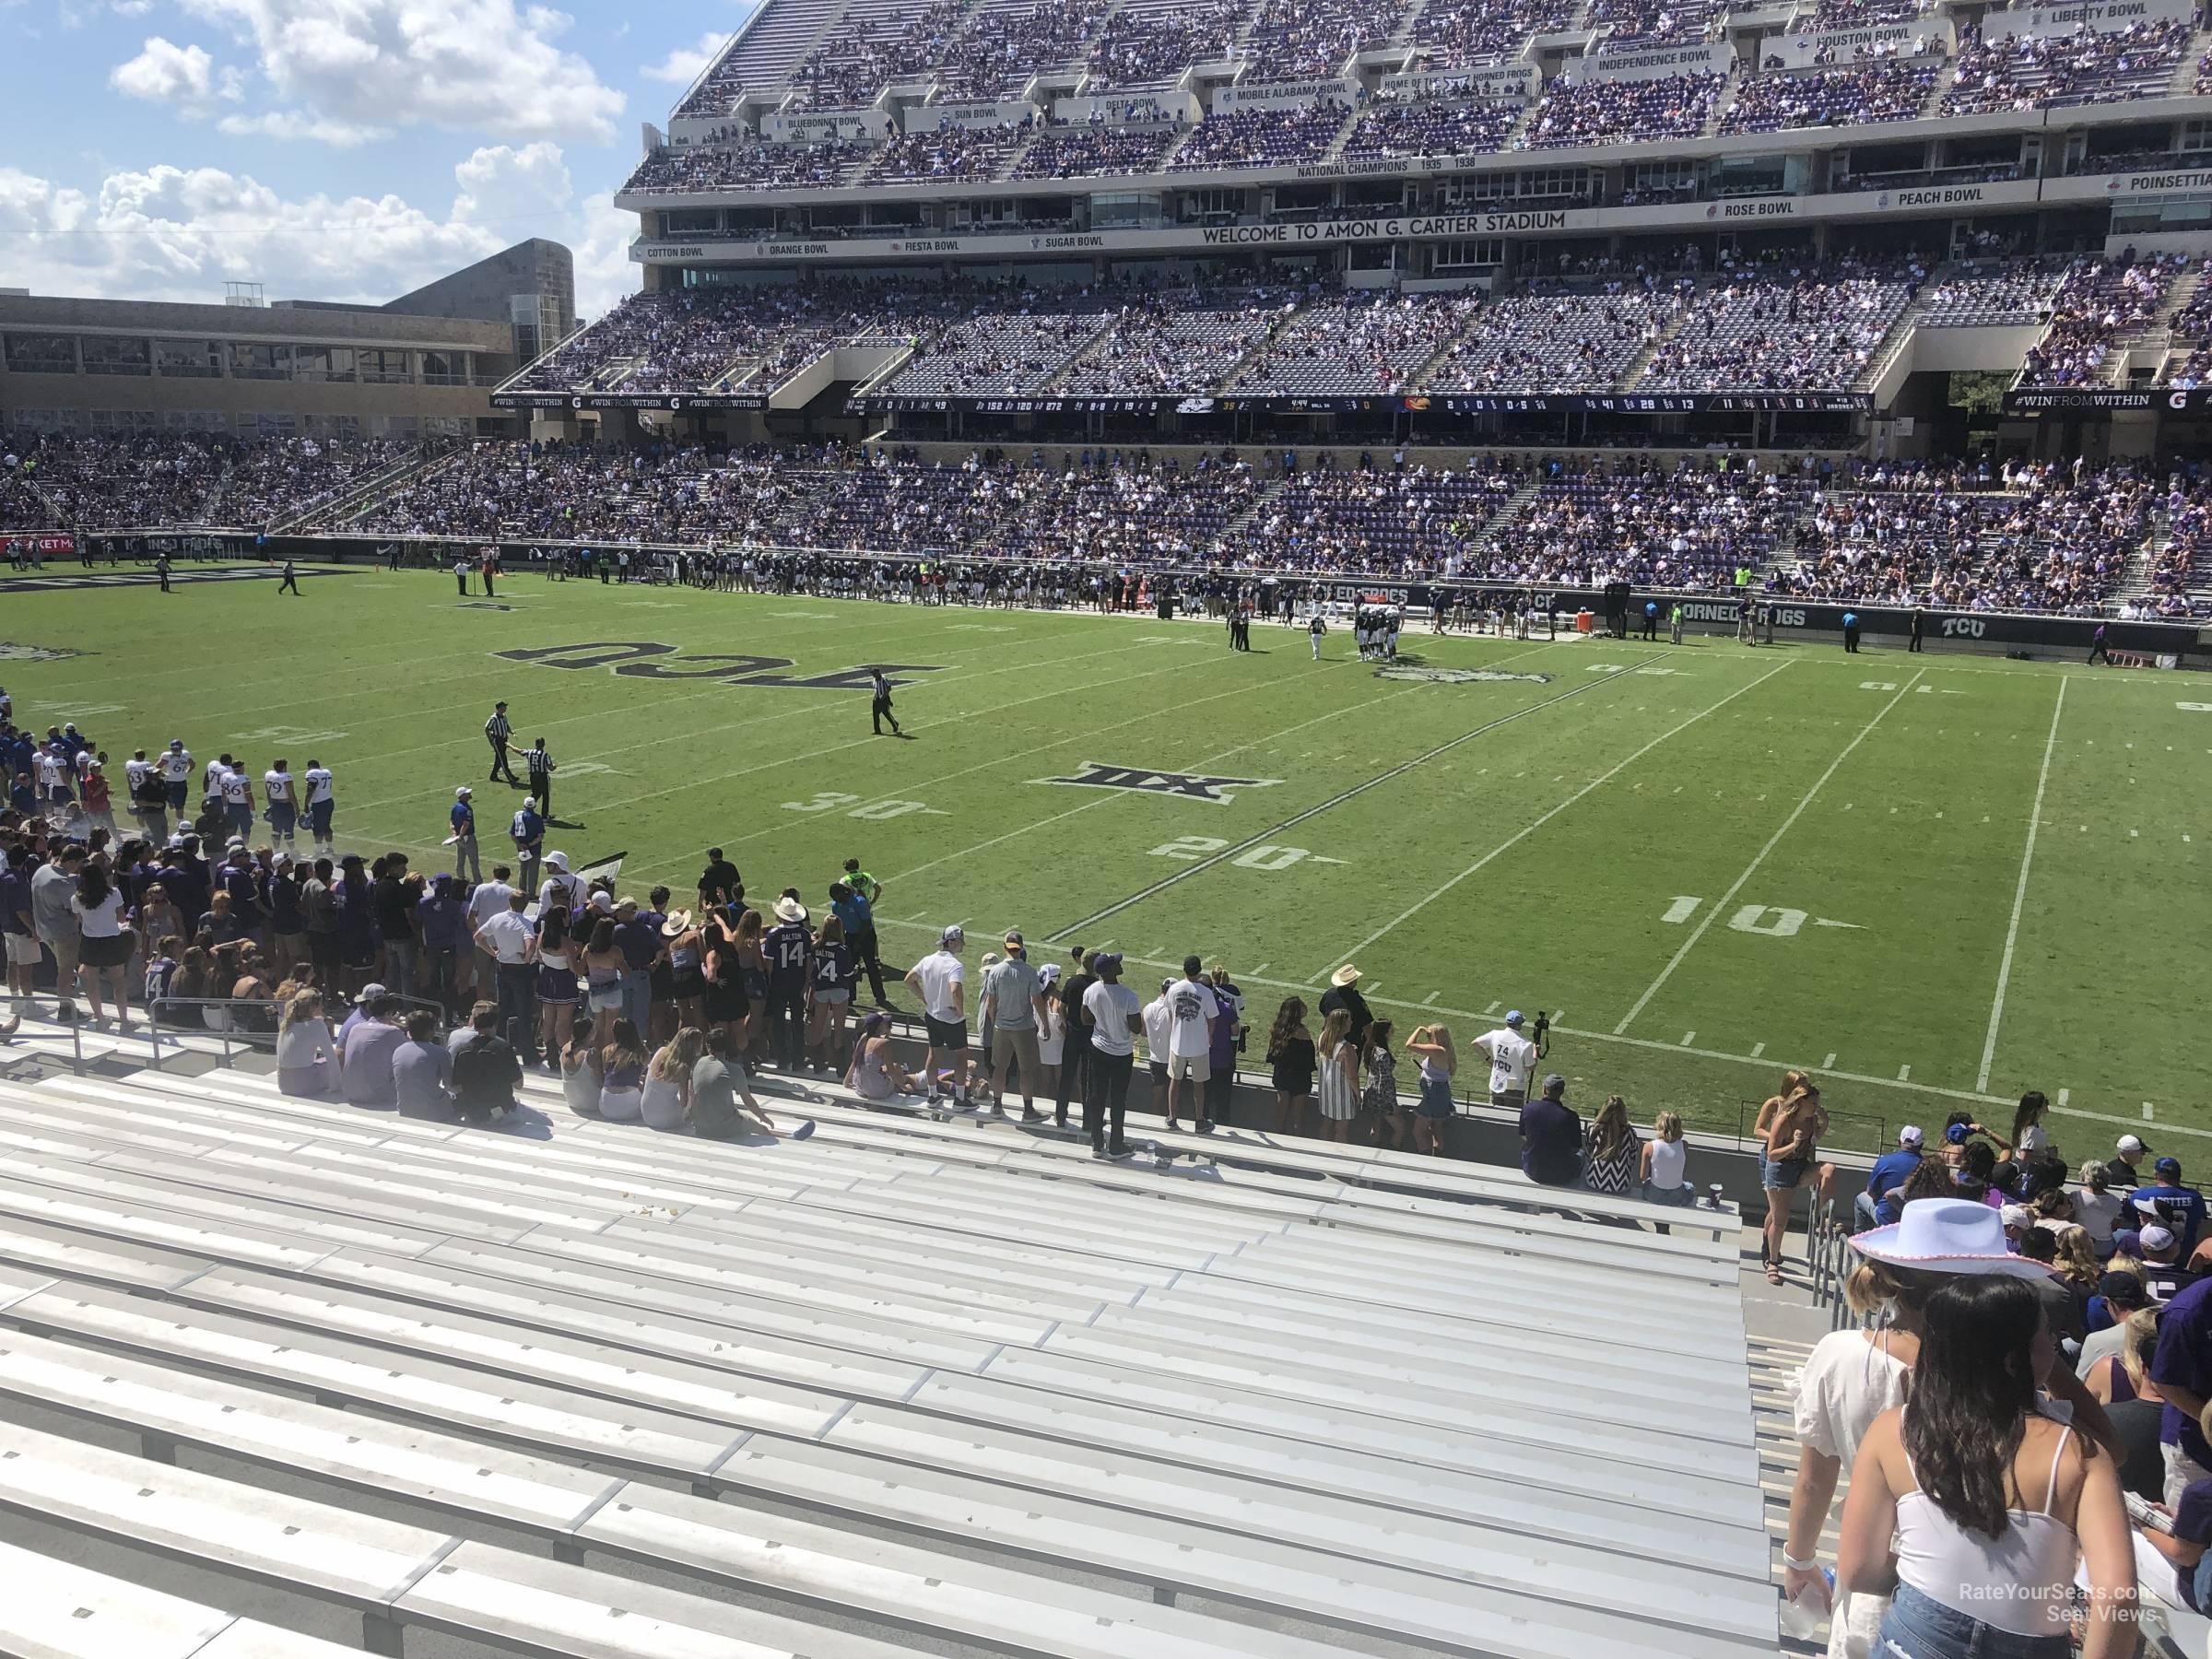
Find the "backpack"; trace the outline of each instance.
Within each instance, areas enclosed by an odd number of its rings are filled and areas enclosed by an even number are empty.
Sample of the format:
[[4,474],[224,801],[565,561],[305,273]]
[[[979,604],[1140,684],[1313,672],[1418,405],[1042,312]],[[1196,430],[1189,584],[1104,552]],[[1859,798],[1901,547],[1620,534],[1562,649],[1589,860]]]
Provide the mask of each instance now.
[[512,1093],[512,1071],[500,1051],[504,1046],[498,1038],[478,1032],[453,1054],[453,1082],[456,1095],[465,1100],[505,1099]]

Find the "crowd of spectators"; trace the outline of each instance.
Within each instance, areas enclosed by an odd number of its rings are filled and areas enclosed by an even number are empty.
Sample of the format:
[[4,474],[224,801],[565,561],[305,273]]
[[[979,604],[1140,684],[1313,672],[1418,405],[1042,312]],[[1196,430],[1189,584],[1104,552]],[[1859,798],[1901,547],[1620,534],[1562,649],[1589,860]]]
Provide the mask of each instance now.
[[2160,254],[2138,259],[2124,253],[2116,260],[2085,257],[2075,262],[2052,300],[2052,324],[2041,340],[2027,353],[2019,383],[2033,386],[2088,385],[2101,381],[2110,350],[2118,339],[2147,325],[2164,301],[2168,291],[2191,262],[2184,254]]
[[645,157],[622,187],[623,192],[678,194],[737,189],[768,191],[828,188],[848,182],[858,168],[877,153],[879,147],[867,141],[831,139],[794,142],[771,142],[748,137],[726,144],[679,148],[661,147]]
[[1127,176],[1155,173],[1182,129],[1172,124],[1127,127],[1096,125],[1048,127],[1032,139],[1010,175],[1013,179],[1066,179],[1108,175]]
[[1412,6],[1412,0],[1262,0],[1242,42],[1243,54],[1263,66],[1265,80],[1289,80],[1343,75],[1353,54],[1394,40]]
[[1792,27],[1792,32],[1828,32],[1872,28],[1912,21],[1933,9],[1933,0],[1820,0],[1810,12],[1801,11]]
[[1532,149],[1693,137],[1702,134],[1726,79],[1717,72],[1700,72],[1640,80],[1600,78],[1576,80],[1564,75],[1553,81],[1514,146]]
[[1106,291],[1074,290],[1030,293],[976,301],[937,331],[919,338],[910,359],[879,389],[888,394],[990,396],[1032,394],[1042,388],[1104,324],[1119,301]]
[[1349,113],[1343,104],[1328,101],[1316,106],[1274,109],[1243,109],[1206,115],[1175,152],[1168,169],[1173,172],[1281,166],[1321,160],[1346,124]]
[[1964,269],[1923,288],[1915,303],[1919,327],[2017,326],[2047,322],[2067,273],[2065,266],[2040,260]]
[[2147,589],[2135,603],[2137,615],[2163,618],[2212,616],[2212,495],[2205,491],[2201,478],[2187,487],[2171,486],[2165,506],[2169,536],[2148,563]]
[[1772,131],[1830,125],[1853,125],[1912,119],[1924,110],[1940,69],[1936,63],[1888,60],[1802,73],[1771,72],[1743,83],[1722,117],[1718,130],[1723,134]]
[[1532,35],[1561,31],[1571,26],[1575,9],[1574,0],[1430,0],[1414,21],[1411,34],[1420,46],[1424,66],[1475,67],[1500,62],[1516,56]]
[[2190,390],[2212,384],[2212,258],[2200,263],[2194,274],[2194,288],[2169,318],[2170,339],[2175,346],[2185,348],[2169,356],[2159,377],[2159,383]]
[[906,134],[890,140],[877,151],[861,182],[870,184],[941,181],[986,182],[999,177],[1016,150],[1028,139],[1030,129],[1026,125],[946,127],[932,131]]
[[1230,56],[1237,35],[1250,11],[1249,0],[1133,0],[1113,11],[1089,57],[1087,93],[1096,94],[1170,86],[1192,65],[1222,61]]
[[1742,389],[1849,390],[1870,365],[1876,349],[1895,325],[1923,272],[1913,268],[1867,270],[1847,262],[1830,270],[1773,271],[1743,279],[1726,278],[1695,292],[1677,330],[1660,344],[1637,384],[1639,390],[1689,392]]
[[1542,582],[1595,585],[1616,576],[1643,585],[1723,588],[1737,569],[1755,569],[1766,562],[1802,511],[1810,488],[1803,479],[1778,473],[1724,472],[1688,463],[1675,468],[1627,462],[1612,470],[1548,476],[1512,518],[1496,528],[1486,569],[1469,573]]
[[1990,41],[1971,29],[1962,32],[1954,83],[1943,97],[1942,112],[1947,115],[1997,112],[2047,106],[2116,102],[2160,94],[2171,85],[2194,29],[2189,19],[2136,23],[2120,29],[2099,31],[2083,25],[2068,35],[2011,36]]
[[1719,20],[1719,8],[1710,0],[1592,0],[1589,17],[1591,25],[1608,25],[1607,47],[1615,50],[1629,44],[1649,47],[1690,44],[1708,38]]
[[1800,532],[1790,591],[1806,596],[1971,610],[2026,610],[2092,615],[2111,598],[2167,502],[2163,487],[2147,470],[2122,463],[2106,467],[2007,461],[1992,475],[1956,466],[1877,465],[1850,487],[1823,492]]
[[113,529],[198,527],[263,530],[306,514],[391,470],[416,453],[414,444],[394,440],[306,437],[246,441],[203,434],[145,432],[123,435],[57,438],[0,433],[0,529]]
[[1342,571],[1378,576],[1437,575],[1453,572],[1476,556],[1477,536],[1524,481],[1518,472],[1494,464],[1474,464],[1463,470],[1309,467],[1288,476],[1237,535],[1230,556],[1239,563],[1276,571]]
[[1520,100],[1381,105],[1362,112],[1344,144],[1342,155],[1347,159],[1480,154],[1499,151],[1526,106]]

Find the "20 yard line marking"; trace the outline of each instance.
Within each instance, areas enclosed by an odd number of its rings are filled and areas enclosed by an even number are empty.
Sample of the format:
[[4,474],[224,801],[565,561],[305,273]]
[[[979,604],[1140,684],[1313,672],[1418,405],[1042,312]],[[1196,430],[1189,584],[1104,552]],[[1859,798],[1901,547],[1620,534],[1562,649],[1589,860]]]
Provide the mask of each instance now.
[[1059,942],[1223,863],[1354,798],[1410,771],[1491,731],[1548,709],[1595,688],[1612,684],[1650,663],[1663,660],[1673,653],[1665,651],[1642,661],[1500,715],[1403,762],[1387,769],[1209,856],[1191,864],[1134,893],[1047,935],[1048,942]]
[[1624,1034],[1706,933],[1716,916],[1729,912],[1730,904],[1845,760],[1925,674],[1924,667],[1886,702],[1828,767],[1723,896],[1711,910],[1614,1030],[1614,1035]]
[[2030,810],[2023,853],[1976,1084],[1977,1093],[1987,1089],[2006,999],[2052,759],[2060,724],[2068,680],[2062,678],[2045,746],[2033,802]]
[[1792,665],[1786,661],[1653,738],[1551,808],[1355,945],[1335,961],[1350,961],[1445,894],[1664,743],[1770,679]]

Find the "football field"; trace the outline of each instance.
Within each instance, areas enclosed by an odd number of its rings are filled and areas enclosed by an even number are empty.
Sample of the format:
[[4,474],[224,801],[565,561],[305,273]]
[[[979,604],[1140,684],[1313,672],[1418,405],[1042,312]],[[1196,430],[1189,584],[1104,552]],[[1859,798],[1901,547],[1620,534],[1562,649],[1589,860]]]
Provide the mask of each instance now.
[[[1442,1018],[1464,1041],[1513,1008],[1553,1015],[1551,1060],[1585,1112],[1618,1089],[1641,1123],[1672,1106],[1698,1127],[1733,1133],[1789,1065],[1820,1076],[1841,1143],[1869,1147],[1962,1108],[2008,1126],[2010,1100],[2033,1086],[2060,1102],[2053,1136],[2076,1163],[2132,1127],[2160,1151],[2212,1157],[2199,1040],[2212,910],[2202,865],[2212,793],[2212,688],[2183,674],[1818,646],[1439,638],[1409,628],[1396,672],[1359,663],[1342,630],[1312,663],[1304,634],[1265,625],[1234,654],[1218,625],[513,580],[489,609],[436,573],[311,574],[295,598],[264,579],[38,589],[0,579],[0,680],[35,730],[73,717],[120,765],[180,736],[195,754],[334,768],[341,845],[436,859],[455,783],[475,784],[487,865],[504,846],[509,790],[486,784],[485,717],[507,699],[519,747],[542,735],[556,759],[554,845],[580,863],[624,852],[623,891],[667,883],[684,901],[712,844],[725,848],[756,902],[792,884],[818,910],[841,860],[858,855],[887,888],[879,911],[887,960],[906,963],[953,921],[968,928],[971,961],[1018,926],[1041,960],[1111,941],[1145,993],[1189,950],[1228,960],[1262,1030],[1282,994],[1314,996],[1347,961],[1398,1030]],[[894,664],[903,740],[871,734],[864,664]]]

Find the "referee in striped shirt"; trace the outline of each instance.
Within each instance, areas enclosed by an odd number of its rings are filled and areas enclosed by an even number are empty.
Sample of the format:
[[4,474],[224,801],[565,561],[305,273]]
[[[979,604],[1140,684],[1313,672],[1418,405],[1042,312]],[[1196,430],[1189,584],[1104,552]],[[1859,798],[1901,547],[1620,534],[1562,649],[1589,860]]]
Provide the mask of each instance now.
[[505,701],[497,701],[491,717],[485,723],[484,731],[492,751],[492,763],[488,781],[499,781],[502,778],[512,785],[519,785],[521,781],[514,776],[508,757],[508,750],[512,736],[512,727],[506,712],[507,705]]
[[525,753],[525,763],[529,780],[529,793],[538,801],[540,813],[550,822],[553,816],[550,801],[550,784],[555,764],[546,747],[544,739],[540,737]]

